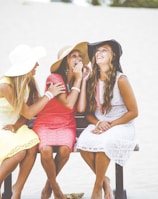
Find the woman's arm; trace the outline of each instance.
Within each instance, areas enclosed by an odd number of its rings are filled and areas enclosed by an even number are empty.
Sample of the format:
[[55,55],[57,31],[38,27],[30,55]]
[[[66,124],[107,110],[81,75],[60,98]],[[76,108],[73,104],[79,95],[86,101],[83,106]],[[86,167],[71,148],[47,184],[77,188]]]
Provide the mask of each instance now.
[[124,102],[127,109],[127,111],[124,115],[117,119],[111,122],[111,126],[120,125],[118,124],[123,124],[127,123],[138,116],[138,109],[136,100],[131,86],[127,78],[128,77],[122,76],[121,76],[118,81],[118,86],[122,97]]
[[71,90],[71,92],[67,94],[61,94],[58,96],[57,97],[58,100],[66,107],[71,109],[74,108],[75,105],[78,99],[79,93],[81,92],[79,92],[81,83],[81,79],[79,79],[74,82],[73,87],[75,87],[79,89],[79,90]]
[[96,125],[96,127],[93,132],[96,133],[101,133],[116,125],[123,124],[127,123],[138,116],[138,110],[136,100],[132,89],[128,80],[125,76],[119,77],[118,84],[120,91],[122,97],[124,102],[127,109],[127,111],[124,115],[117,119],[111,122],[107,121],[99,121],[94,115],[90,115],[90,114],[86,116],[87,121],[92,124]]
[[81,113],[85,112],[87,104],[86,95],[86,90],[87,80],[89,76],[91,70],[89,70],[91,69],[87,66],[84,67],[83,75],[82,79],[81,90],[77,104],[77,112]]
[[13,133],[17,131],[22,125],[26,124],[27,120],[27,119],[22,116],[20,116],[20,117],[16,122],[15,124],[9,124],[4,126],[3,129],[12,131]]
[[62,94],[58,96],[57,97],[60,102],[65,106],[68,108],[72,109],[75,106],[78,99],[80,93],[80,89],[82,80],[82,69],[83,65],[82,62],[79,62],[74,68],[72,72],[72,76],[71,79],[74,79],[74,82],[70,92],[67,94]]
[[[26,104],[23,105],[21,112],[22,115],[28,119],[30,119],[34,116],[35,116],[43,109],[50,99],[47,95],[42,96],[36,103],[35,103],[30,106],[29,106]],[[64,86],[60,83],[56,83],[58,84],[51,84],[48,89],[48,91],[50,91],[52,93],[53,97],[54,97],[61,93],[65,93],[64,88]]]
[[88,123],[96,125],[99,120],[92,114],[86,114],[86,116],[85,117],[88,122]]
[[[29,106],[25,103],[24,103],[21,111],[21,115],[28,119],[31,119],[32,117],[37,115],[44,107],[47,103],[48,103],[49,99],[45,94],[44,96],[40,98],[37,102],[30,106]],[[5,97],[10,104],[12,105],[12,101],[13,91],[10,85],[6,84],[1,84],[0,87],[0,97]],[[62,83],[59,83],[55,84],[51,84],[49,88],[47,89],[53,94],[51,95],[55,96],[61,93],[65,93],[64,88],[64,86],[60,84]]]

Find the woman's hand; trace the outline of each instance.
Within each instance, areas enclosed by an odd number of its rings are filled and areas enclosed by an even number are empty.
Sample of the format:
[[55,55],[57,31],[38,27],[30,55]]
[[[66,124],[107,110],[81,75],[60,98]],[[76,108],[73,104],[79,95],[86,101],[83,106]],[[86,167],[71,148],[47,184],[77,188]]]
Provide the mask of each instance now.
[[83,69],[82,78],[83,80],[87,80],[89,77],[91,70],[89,66],[84,66]]
[[75,67],[73,69],[73,77],[76,79],[74,80],[81,79],[82,79],[82,72],[83,64],[80,60],[80,62],[76,63]]
[[3,128],[4,130],[8,130],[14,133],[15,131],[14,125],[12,124],[8,124],[9,125],[5,125]]
[[11,131],[14,133],[23,125],[25,125],[27,121],[28,120],[21,115],[17,121],[13,124],[9,124],[4,126],[3,129]]
[[111,128],[111,126],[109,122],[105,121],[100,121],[98,125],[96,127],[92,132],[96,134],[100,134],[106,131]]
[[62,93],[65,93],[65,88],[63,84],[61,83],[57,83],[55,84],[51,83],[48,89],[48,91],[49,91],[54,95],[52,96],[56,96]]

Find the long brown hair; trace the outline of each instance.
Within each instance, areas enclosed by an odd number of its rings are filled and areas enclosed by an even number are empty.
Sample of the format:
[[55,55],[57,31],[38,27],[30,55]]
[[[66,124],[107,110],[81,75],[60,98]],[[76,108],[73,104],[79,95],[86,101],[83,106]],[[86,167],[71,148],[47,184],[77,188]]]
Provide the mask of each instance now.
[[[111,110],[112,104],[111,106],[111,101],[113,97],[113,90],[116,79],[117,71],[117,67],[118,69],[117,63],[115,60],[115,54],[113,53],[112,59],[109,64],[109,69],[105,74],[104,89],[104,93],[103,97],[104,101],[102,105],[101,106],[102,112],[104,113],[106,109],[106,113],[107,113]],[[97,86],[100,76],[100,69],[95,60],[95,56],[93,56],[92,63],[92,72],[90,77],[87,83],[87,112],[90,113],[94,113],[96,109],[97,104],[96,99],[96,94]]]
[[[61,63],[59,69],[53,73],[55,73],[60,74],[63,78],[65,85],[69,84],[68,83],[67,80],[67,76],[68,70],[69,66],[68,68],[67,56],[66,56]],[[74,82],[74,78],[73,77],[69,83],[70,89],[72,87]]]

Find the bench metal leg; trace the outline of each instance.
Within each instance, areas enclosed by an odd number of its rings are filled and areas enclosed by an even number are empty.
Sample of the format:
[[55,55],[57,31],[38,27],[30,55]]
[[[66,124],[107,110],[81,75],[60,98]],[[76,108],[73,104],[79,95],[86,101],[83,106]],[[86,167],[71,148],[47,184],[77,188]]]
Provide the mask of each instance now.
[[12,193],[12,175],[11,174],[5,179],[4,184],[4,191],[2,195],[2,199],[11,199]]
[[123,181],[123,167],[117,164],[115,164],[116,174],[115,173],[116,177],[116,186],[115,195],[115,199],[127,199],[126,190],[124,190]]

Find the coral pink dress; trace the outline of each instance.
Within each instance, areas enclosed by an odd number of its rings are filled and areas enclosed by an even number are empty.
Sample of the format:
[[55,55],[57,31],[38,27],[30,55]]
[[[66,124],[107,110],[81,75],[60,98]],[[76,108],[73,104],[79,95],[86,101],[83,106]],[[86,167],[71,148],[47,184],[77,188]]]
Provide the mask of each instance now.
[[[58,101],[56,97],[55,97],[49,101],[42,111],[38,114],[37,118],[34,122],[33,130],[38,134],[40,140],[39,149],[44,146],[60,146],[64,145],[68,146],[72,151],[76,140],[76,129],[75,112],[76,114],[75,108],[71,109],[70,109],[66,107]],[[51,74],[47,79],[46,84],[46,88],[51,82],[56,83],[62,82],[65,85],[62,76],[58,74]],[[66,86],[65,87],[65,89],[68,94],[68,92]]]

